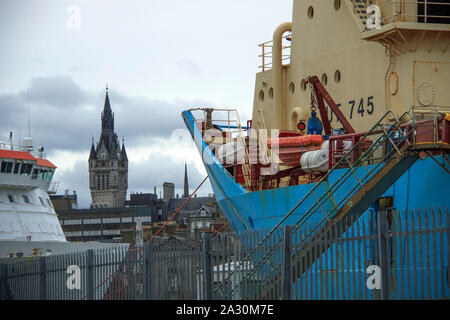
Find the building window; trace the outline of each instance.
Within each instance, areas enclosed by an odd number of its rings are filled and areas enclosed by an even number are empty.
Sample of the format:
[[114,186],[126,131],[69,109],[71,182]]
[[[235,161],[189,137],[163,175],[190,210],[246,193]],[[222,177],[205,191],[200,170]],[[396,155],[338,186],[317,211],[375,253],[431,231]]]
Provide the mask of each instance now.
[[14,203],[15,202],[14,198],[12,194],[9,194],[7,195],[10,202],[10,203]]
[[109,175],[106,175],[106,189],[109,190],[110,188],[110,179]]
[[97,184],[96,189],[99,190],[100,190],[101,186],[100,181],[100,176],[99,175],[95,177],[97,177]]

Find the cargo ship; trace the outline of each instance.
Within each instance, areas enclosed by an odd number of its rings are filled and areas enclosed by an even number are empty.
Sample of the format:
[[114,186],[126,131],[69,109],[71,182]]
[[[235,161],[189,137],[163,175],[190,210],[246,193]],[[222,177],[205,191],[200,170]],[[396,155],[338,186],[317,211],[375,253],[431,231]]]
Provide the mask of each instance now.
[[237,109],[195,108],[184,111],[182,117],[201,155],[218,203],[236,233],[265,229],[273,230],[282,225],[312,225],[319,227],[334,219],[351,216],[357,219],[369,213],[384,210],[406,211],[427,208],[448,208],[450,184],[449,173],[450,127],[450,9],[449,1],[338,0],[320,1],[294,0],[292,22],[285,22],[275,29],[272,40],[260,44],[260,71],[256,74],[252,120],[241,121]]

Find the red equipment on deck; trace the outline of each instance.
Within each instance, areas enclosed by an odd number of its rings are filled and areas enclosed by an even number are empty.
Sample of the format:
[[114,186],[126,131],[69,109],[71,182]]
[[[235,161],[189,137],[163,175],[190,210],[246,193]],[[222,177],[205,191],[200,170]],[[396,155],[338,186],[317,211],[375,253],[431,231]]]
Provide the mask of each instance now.
[[304,136],[300,135],[295,136],[274,138],[269,138],[267,142],[267,146],[273,150],[273,148],[278,148],[279,152],[278,154],[279,158],[283,161],[284,165],[289,166],[299,166],[301,156],[306,152],[310,151],[319,150],[324,140],[321,135],[308,135]]

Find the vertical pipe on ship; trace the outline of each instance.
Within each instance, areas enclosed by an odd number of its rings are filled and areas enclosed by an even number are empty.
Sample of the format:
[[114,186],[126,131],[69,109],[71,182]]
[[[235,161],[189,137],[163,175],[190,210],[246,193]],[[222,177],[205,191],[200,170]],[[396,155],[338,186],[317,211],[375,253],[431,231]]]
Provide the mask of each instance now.
[[284,93],[284,86],[282,56],[282,38],[284,33],[292,30],[292,22],[285,22],[277,27],[274,33],[273,40],[273,56],[272,60],[273,66],[272,72],[274,91],[273,100],[274,98],[273,107],[274,125],[271,127],[280,129],[284,128],[285,114],[285,107],[283,99]]
[[[385,75],[385,109],[386,111],[390,110],[394,111],[392,107],[391,98],[392,100],[390,86],[391,88],[391,74],[395,67],[395,56],[392,51],[391,47],[388,48],[389,66]],[[398,83],[396,85],[398,88]],[[397,111],[396,114],[398,114]]]

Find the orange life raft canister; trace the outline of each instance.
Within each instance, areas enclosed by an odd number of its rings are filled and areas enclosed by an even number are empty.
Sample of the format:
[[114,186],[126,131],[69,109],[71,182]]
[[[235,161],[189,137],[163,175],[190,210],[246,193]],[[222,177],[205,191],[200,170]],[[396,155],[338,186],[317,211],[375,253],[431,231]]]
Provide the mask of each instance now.
[[268,138],[267,144],[269,148],[276,147],[283,148],[283,147],[314,146],[319,146],[323,143],[324,139],[321,135],[308,135],[304,136],[285,137],[277,138]]

